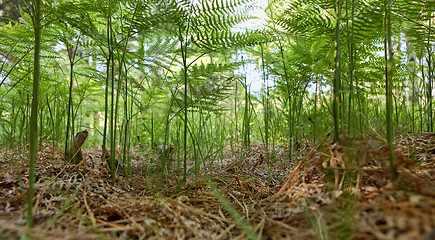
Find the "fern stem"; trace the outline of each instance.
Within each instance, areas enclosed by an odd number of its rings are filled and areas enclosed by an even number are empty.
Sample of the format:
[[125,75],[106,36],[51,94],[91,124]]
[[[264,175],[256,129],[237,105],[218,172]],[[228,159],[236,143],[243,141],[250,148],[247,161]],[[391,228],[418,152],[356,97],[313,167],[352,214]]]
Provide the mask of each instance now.
[[397,178],[397,172],[394,166],[394,159],[393,136],[393,125],[392,121],[393,107],[392,85],[393,63],[393,51],[391,39],[391,0],[385,0],[385,4],[384,31],[385,38],[384,45],[385,69],[386,85],[386,114],[387,136],[387,141],[389,153],[390,169],[391,173],[391,177],[394,182]]
[[33,215],[34,193],[34,186],[36,175],[35,176],[36,162],[37,153],[38,135],[38,101],[40,78],[40,59],[41,37],[41,30],[40,19],[41,15],[40,10],[40,0],[33,0],[33,11],[34,37],[35,37],[34,44],[34,66],[33,87],[33,91],[30,122],[30,146],[29,169],[29,184],[27,196],[27,225],[28,229],[33,228]]
[[341,60],[340,37],[340,33],[341,11],[341,0],[336,0],[336,16],[335,39],[335,67],[334,71],[333,94],[333,108],[334,130],[334,142],[339,142],[339,112],[340,92],[341,70]]

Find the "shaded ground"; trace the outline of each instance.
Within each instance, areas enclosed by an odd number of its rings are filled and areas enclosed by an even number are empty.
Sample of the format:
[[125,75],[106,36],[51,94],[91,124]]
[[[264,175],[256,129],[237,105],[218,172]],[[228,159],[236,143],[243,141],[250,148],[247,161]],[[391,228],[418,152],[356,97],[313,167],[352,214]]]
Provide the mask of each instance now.
[[[78,166],[65,163],[59,159],[59,151],[54,151],[50,145],[40,146],[36,178],[37,206],[34,210],[36,227],[30,232],[33,239],[247,239],[246,234],[217,199],[207,182],[212,180],[237,211],[263,239],[347,239],[435,239],[435,133],[403,134],[396,138],[396,167],[400,175],[396,183],[390,180],[388,153],[382,141],[371,139],[356,139],[343,137],[341,145],[330,145],[328,139],[316,145],[310,142],[302,142],[296,147],[290,163],[287,148],[276,147],[270,150],[269,161],[274,167],[268,167],[268,157],[262,144],[255,144],[247,154],[226,148],[224,158],[215,160],[214,165],[202,166],[207,174],[197,176],[190,170],[188,184],[180,184],[181,174],[173,172],[162,178],[159,174],[136,174],[131,177],[118,176],[114,185],[110,184],[110,174],[105,162],[100,161],[101,151],[84,151],[84,161]],[[18,239],[25,228],[25,211],[21,188],[26,188],[28,180],[27,153],[25,149],[11,149],[0,152],[0,239]],[[132,156],[137,162],[150,161],[143,156]],[[67,206],[68,198],[72,199],[71,204]]]

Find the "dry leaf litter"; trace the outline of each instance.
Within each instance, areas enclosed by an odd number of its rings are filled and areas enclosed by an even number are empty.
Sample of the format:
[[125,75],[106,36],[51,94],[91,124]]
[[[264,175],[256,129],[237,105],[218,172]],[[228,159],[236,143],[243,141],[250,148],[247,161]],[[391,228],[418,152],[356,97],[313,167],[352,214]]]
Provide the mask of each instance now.
[[[30,233],[31,239],[248,239],[247,235],[229,214],[213,194],[207,182],[212,180],[236,210],[263,239],[317,239],[324,236],[334,239],[347,236],[356,239],[435,239],[435,134],[431,133],[400,134],[395,140],[398,181],[392,182],[388,161],[388,151],[384,141],[374,138],[358,139],[342,136],[342,145],[331,145],[328,138],[318,143],[302,140],[293,150],[290,162],[289,148],[284,146],[269,147],[269,152],[262,143],[253,144],[249,151],[243,151],[240,145],[225,148],[222,158],[210,159],[197,175],[190,167],[186,185],[181,183],[182,175],[178,170],[163,176],[156,174],[135,174],[129,177],[118,175],[112,186],[111,176],[106,163],[100,160],[101,151],[84,151],[84,161],[78,165],[68,164],[61,160],[61,150],[55,149],[49,144],[43,144],[39,147],[36,173],[36,206],[33,210],[35,226]],[[16,149],[4,149],[0,153],[0,239],[18,239],[26,229],[26,218],[23,191],[28,185],[28,154],[26,148]],[[71,203],[48,230],[47,227],[79,186],[80,190]],[[149,156],[131,153],[133,161],[139,163],[150,160]]]

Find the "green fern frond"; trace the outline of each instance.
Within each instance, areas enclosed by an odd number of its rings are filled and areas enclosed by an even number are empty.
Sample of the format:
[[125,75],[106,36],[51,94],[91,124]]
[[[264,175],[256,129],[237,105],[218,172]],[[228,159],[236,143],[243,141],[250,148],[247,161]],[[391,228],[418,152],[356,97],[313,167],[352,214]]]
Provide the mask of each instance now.
[[289,3],[288,7],[277,21],[278,24],[288,31],[297,34],[306,34],[308,33],[318,35],[324,35],[329,37],[333,40],[334,25],[335,25],[332,14],[333,9],[334,5],[331,5],[330,1],[308,1],[297,0]]

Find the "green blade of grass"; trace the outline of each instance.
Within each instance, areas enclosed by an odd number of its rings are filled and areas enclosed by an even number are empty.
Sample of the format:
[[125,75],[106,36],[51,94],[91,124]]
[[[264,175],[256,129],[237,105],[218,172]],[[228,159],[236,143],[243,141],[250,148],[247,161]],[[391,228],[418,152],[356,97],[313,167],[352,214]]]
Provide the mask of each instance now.
[[247,235],[249,239],[255,240],[259,240],[262,239],[260,235],[258,235],[252,227],[236,210],[232,205],[229,200],[225,198],[225,197],[213,182],[209,182],[209,186],[210,186],[212,190],[214,195],[236,223],[239,228]]

